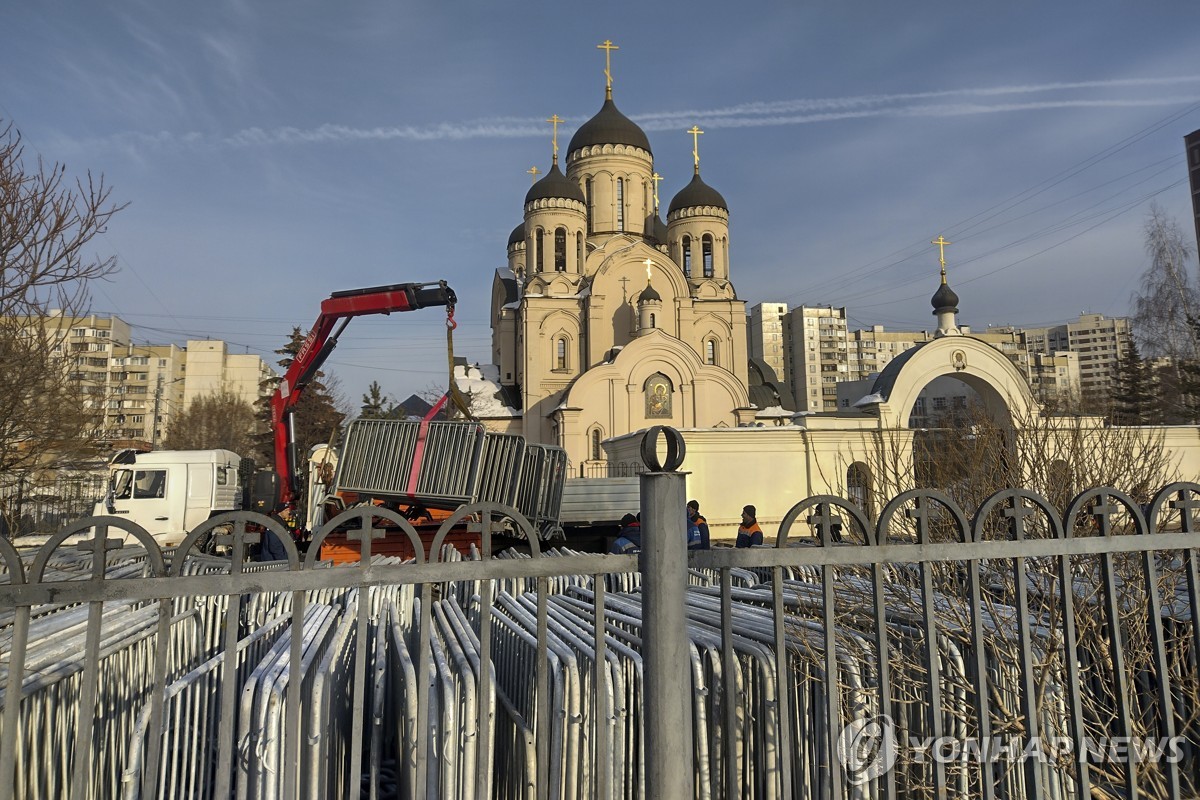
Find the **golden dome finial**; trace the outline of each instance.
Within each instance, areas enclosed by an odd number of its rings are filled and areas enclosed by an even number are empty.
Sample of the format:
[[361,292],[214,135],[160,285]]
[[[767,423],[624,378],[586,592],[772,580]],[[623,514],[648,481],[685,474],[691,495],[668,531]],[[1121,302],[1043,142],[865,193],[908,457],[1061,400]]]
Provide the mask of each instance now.
[[553,116],[545,121],[552,124],[553,128],[552,140],[553,152],[553,163],[556,164],[558,155],[557,132],[558,125],[565,121],[554,114]]
[[939,234],[938,239],[931,240],[931,244],[939,246],[939,257],[941,276],[941,282],[944,286],[947,282],[946,267],[946,263],[944,255],[944,250],[945,246],[953,244],[952,242],[945,240],[943,235]]
[[620,48],[607,39],[596,48],[605,50],[606,54],[606,64],[605,68],[606,84],[606,99],[612,99],[612,93],[611,58],[611,51]]
[[698,136],[705,133],[695,125],[686,132],[693,136],[693,148],[694,166],[695,174],[699,175]]

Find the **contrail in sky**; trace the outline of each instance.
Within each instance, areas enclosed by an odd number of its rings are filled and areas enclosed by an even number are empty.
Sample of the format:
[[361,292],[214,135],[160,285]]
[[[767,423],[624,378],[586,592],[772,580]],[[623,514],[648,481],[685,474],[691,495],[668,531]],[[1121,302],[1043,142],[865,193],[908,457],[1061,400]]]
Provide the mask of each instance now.
[[[1071,108],[1136,107],[1178,105],[1200,102],[1200,94],[1123,98],[1079,95],[1090,90],[1126,89],[1200,83],[1200,76],[1172,77],[1053,83],[843,97],[751,102],[721,108],[655,112],[630,116],[647,131],[671,130],[683,124],[704,124],[712,128],[735,128],[807,124],[876,117],[960,116]],[[380,126],[365,128],[328,123],[314,128],[279,127],[268,129],[251,127],[221,138],[199,133],[122,134],[102,141],[119,145],[251,147],[400,140],[413,142],[545,136],[543,119],[504,117],[427,125]],[[1072,93],[1065,97],[1002,103],[986,102],[990,99],[1056,92]],[[566,120],[581,123],[586,116]]]

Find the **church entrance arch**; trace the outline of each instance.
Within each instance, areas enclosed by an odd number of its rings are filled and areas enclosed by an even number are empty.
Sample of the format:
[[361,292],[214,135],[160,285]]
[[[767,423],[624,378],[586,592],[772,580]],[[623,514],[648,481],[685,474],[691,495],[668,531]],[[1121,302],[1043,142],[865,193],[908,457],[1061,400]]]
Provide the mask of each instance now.
[[[968,382],[951,375],[941,375],[922,388],[911,410],[908,427],[912,430],[913,483],[916,487],[948,490],[958,487],[964,491],[967,483],[989,486],[1003,481],[1015,459],[1014,419],[1003,399],[993,395],[988,403],[988,385],[980,393]],[[955,496],[963,496],[963,491],[955,491]]]
[[[878,415],[884,426],[901,429],[910,427],[910,418],[923,391],[939,379],[949,379],[966,385],[978,398],[978,402],[996,420],[1011,420],[1015,425],[1039,411],[1025,378],[1002,353],[984,342],[965,336],[947,336],[912,348],[889,363],[873,385],[871,394],[859,401],[857,407],[866,412]],[[946,392],[948,397],[961,396]]]
[[882,428],[910,444],[896,455],[912,459],[903,468],[910,473],[912,486],[967,491],[967,485],[986,487],[1005,480],[1016,463],[1013,457],[1016,430],[1040,411],[1024,377],[1002,353],[986,343],[967,336],[945,336],[910,349],[890,363],[875,382],[872,393],[857,404],[861,410],[879,415]]

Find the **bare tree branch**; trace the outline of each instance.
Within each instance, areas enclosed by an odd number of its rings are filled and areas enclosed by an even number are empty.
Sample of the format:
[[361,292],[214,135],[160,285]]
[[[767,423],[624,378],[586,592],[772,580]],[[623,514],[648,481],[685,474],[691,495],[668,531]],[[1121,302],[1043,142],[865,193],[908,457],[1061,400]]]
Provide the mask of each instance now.
[[96,452],[95,429],[103,407],[102,386],[85,386],[75,365],[86,355],[73,352],[69,336],[76,318],[87,310],[89,284],[116,271],[115,257],[99,257],[88,246],[123,206],[113,204],[103,179],[89,175],[71,185],[62,164],[27,166],[20,137],[11,124],[0,123],[0,495],[5,515],[16,516],[23,489],[50,478],[54,470],[73,465],[79,459]]

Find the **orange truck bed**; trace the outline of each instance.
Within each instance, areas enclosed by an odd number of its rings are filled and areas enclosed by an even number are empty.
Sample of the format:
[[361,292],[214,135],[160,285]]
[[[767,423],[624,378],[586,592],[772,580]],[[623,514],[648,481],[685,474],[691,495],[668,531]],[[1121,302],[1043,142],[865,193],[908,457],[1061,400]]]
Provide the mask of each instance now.
[[[335,564],[354,563],[360,561],[360,541],[347,539],[346,533],[340,531],[329,534],[321,546],[320,559],[331,561]],[[414,548],[408,535],[398,529],[387,530],[384,537],[372,540],[371,552],[376,555],[392,556],[407,559],[414,557]],[[452,545],[465,557],[469,557],[471,545],[480,546],[480,533],[468,531],[465,525],[459,525],[451,529],[444,540],[444,544]],[[420,537],[425,551],[426,560],[430,560],[430,548],[439,528],[438,524],[414,525]]]

